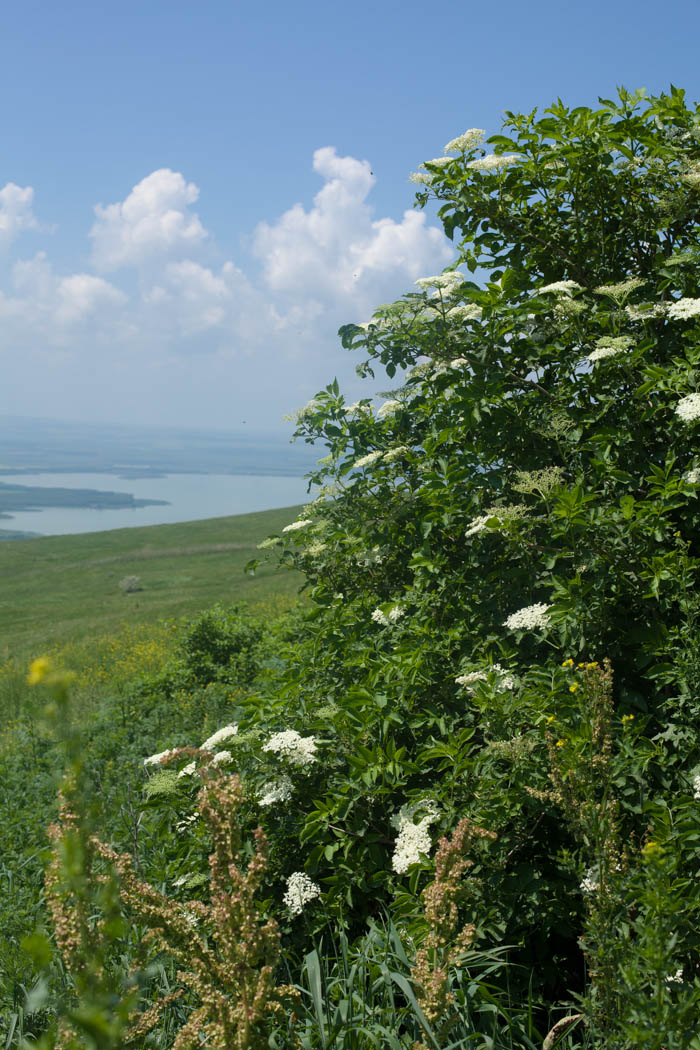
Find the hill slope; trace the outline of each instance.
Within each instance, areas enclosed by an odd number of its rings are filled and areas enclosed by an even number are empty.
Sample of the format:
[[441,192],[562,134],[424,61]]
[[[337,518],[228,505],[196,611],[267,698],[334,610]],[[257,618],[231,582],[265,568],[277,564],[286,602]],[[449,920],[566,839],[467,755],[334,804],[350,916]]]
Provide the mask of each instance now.
[[[302,580],[298,574],[260,567],[253,578],[244,574],[243,567],[256,551],[256,545],[267,535],[278,532],[295,517],[299,509],[295,507],[177,524],[130,528],[78,535],[49,537],[0,544],[0,654],[35,654],[50,646],[110,632],[124,625],[148,624],[160,619],[193,614],[215,602],[284,603],[293,601]],[[139,576],[143,590],[125,595],[119,582],[127,576]]]

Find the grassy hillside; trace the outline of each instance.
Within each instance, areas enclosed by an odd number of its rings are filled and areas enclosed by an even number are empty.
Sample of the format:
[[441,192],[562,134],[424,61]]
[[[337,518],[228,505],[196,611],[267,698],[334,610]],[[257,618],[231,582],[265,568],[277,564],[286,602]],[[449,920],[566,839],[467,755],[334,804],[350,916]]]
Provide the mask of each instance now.
[[[121,627],[151,624],[160,619],[194,614],[217,601],[284,606],[293,600],[301,582],[300,575],[261,567],[253,578],[242,572],[260,540],[294,520],[299,508],[287,508],[178,524],[123,529],[79,535],[50,537],[0,544],[0,655],[35,655],[49,647],[118,631]],[[127,576],[139,576],[143,590],[125,595],[119,582]]]

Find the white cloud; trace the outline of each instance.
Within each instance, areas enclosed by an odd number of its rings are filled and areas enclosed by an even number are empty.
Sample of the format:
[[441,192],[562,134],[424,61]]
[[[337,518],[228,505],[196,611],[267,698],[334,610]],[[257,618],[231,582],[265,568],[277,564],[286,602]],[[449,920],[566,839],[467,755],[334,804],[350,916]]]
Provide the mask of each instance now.
[[76,327],[91,325],[104,329],[115,321],[115,310],[121,309],[128,300],[124,292],[100,277],[85,273],[77,273],[62,277],[55,273],[44,252],[39,252],[32,259],[15,262],[12,272],[12,295],[0,294],[0,318],[7,322],[14,322],[12,334],[15,340],[39,336],[48,343],[63,344],[73,333]]
[[[337,353],[337,327],[351,320],[365,320],[375,306],[412,289],[416,277],[437,272],[453,259],[453,250],[440,229],[427,225],[425,213],[408,210],[398,219],[376,218],[368,198],[375,181],[368,162],[338,155],[333,147],[324,147],[314,153],[314,168],[324,181],[309,208],[299,203],[254,231],[251,245],[260,270],[230,261],[206,266],[201,253],[209,236],[193,209],[199,189],[177,172],[161,168],[140,181],[122,202],[97,207],[91,234],[94,272],[57,273],[44,252],[14,263],[8,288],[0,293],[0,360],[6,354],[3,410],[21,411],[22,390],[32,387],[48,415],[57,389],[79,407],[87,398],[91,412],[104,412],[109,417],[153,420],[228,425],[232,415],[277,424],[282,414],[303,403],[336,374],[352,400],[360,394],[353,356]],[[31,210],[33,192],[10,185],[0,192],[0,236],[37,226]],[[111,282],[99,273],[125,268],[134,270]]]
[[189,210],[199,197],[199,191],[195,184],[186,182],[182,174],[168,169],[158,169],[139,182],[122,202],[95,206],[97,219],[90,232],[93,243],[93,262],[99,270],[107,271],[133,265],[138,266],[190,252],[206,238],[207,234],[197,214]]
[[441,231],[427,226],[425,214],[410,210],[405,211],[400,222],[387,218],[375,220],[367,198],[375,181],[368,162],[349,157],[339,157],[333,147],[324,147],[314,152],[314,168],[326,181],[308,212],[301,204],[294,205],[274,224],[260,223],[254,234],[254,252],[261,261],[266,284],[273,293],[324,301],[335,306],[354,304],[367,310],[390,295],[398,295],[423,273],[443,268],[453,258],[453,252]]
[[32,187],[21,187],[9,181],[0,191],[0,244],[8,244],[23,230],[39,229],[39,224],[32,210],[34,191]]

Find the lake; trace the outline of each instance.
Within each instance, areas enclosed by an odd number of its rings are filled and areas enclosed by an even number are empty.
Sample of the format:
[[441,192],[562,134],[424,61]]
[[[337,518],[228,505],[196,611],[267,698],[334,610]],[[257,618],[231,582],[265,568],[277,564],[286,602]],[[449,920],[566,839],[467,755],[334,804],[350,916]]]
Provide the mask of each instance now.
[[166,524],[246,513],[302,504],[314,498],[307,494],[305,481],[301,478],[267,475],[172,474],[163,477],[123,479],[114,474],[82,473],[28,473],[12,475],[12,482],[23,485],[72,488],[84,488],[131,493],[135,498],[167,500],[169,504],[134,508],[104,509],[63,507],[13,513],[11,517],[0,519],[0,528],[33,532],[43,535],[61,535],[94,532],[126,527]]

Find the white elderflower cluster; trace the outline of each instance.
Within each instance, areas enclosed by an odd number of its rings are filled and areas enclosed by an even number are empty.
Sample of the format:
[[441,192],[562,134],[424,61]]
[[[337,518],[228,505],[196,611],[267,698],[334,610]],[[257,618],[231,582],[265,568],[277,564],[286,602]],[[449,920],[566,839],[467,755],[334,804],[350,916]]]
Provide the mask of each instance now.
[[285,775],[277,779],[267,782],[262,788],[262,792],[258,798],[258,804],[263,807],[267,807],[275,804],[287,802],[291,797],[293,792],[293,784],[290,778]]
[[623,352],[623,350],[610,346],[604,346],[596,349],[587,356],[588,361],[592,363],[611,357],[616,356]]
[[145,766],[159,765],[167,758],[174,753],[174,750],[170,749],[162,752],[154,754],[144,759],[143,764]]
[[644,285],[647,282],[641,278],[634,277],[622,282],[599,286],[594,289],[594,294],[601,296],[604,295],[619,303],[624,301],[631,293]]
[[676,971],[672,974],[666,975],[665,982],[668,984],[679,983],[683,983],[684,977],[684,972],[682,968]]
[[201,746],[201,750],[206,750],[215,751],[218,745],[228,739],[238,734],[238,727],[237,723],[232,723],[222,728],[209,737]]
[[605,349],[610,348],[619,351],[628,350],[636,341],[630,336],[619,336],[615,337],[609,336],[599,338],[596,342],[596,347],[600,349]]
[[353,469],[359,469],[373,464],[383,457],[384,453],[381,449],[370,453],[369,453],[355,461],[353,465]]
[[286,533],[296,531],[307,527],[312,524],[312,519],[303,519],[291,523],[283,528],[281,532]]
[[550,294],[563,295],[574,291],[581,290],[582,286],[577,282],[573,280],[562,280],[537,288],[534,293],[535,295]]
[[453,290],[464,281],[463,275],[455,271],[449,271],[442,274],[416,279],[415,285],[424,290],[432,288],[449,292]]
[[311,557],[317,557],[327,550],[327,544],[319,540],[315,540],[306,547],[304,553]]
[[461,304],[453,307],[447,311],[446,317],[455,322],[477,321],[481,319],[482,315],[482,308],[474,304]]
[[408,378],[418,378],[427,374],[434,368],[434,362],[430,359],[418,363],[409,370],[408,374]]
[[549,626],[549,611],[552,606],[544,603],[535,603],[535,604],[525,607],[512,614],[504,621],[503,625],[511,630],[534,630],[540,628],[545,628]]
[[700,468],[694,468],[685,473],[684,479],[687,483],[695,485],[700,485]]
[[290,730],[275,733],[261,749],[265,752],[272,752],[285,759],[293,766],[304,767],[311,765],[316,761],[315,757],[317,749],[314,736],[302,737],[297,731]]
[[381,419],[393,414],[399,410],[402,406],[400,401],[396,399],[389,399],[382,404],[377,411],[377,418]]
[[449,367],[455,369],[460,369],[468,365],[469,363],[468,359],[463,357],[457,357],[459,358],[452,359],[449,363]]
[[455,678],[455,683],[467,689],[468,691],[473,692],[473,685],[479,681],[489,681],[489,674],[493,674],[497,675],[496,684],[499,689],[506,691],[514,689],[517,683],[516,678],[502,667],[499,663],[494,663],[492,666],[484,670],[477,670],[466,673]]
[[296,411],[295,416],[296,420],[300,421],[316,413],[321,407],[321,403],[317,398],[313,398],[306,403],[306,404]]
[[700,393],[695,392],[682,398],[678,403],[675,409],[675,413],[686,422],[692,422],[700,417]]
[[426,168],[429,164],[430,166],[443,167],[449,163],[454,160],[454,158],[443,156],[442,157],[436,158],[426,161],[419,165],[419,168]]
[[317,898],[321,895],[320,887],[315,883],[303,872],[295,872],[287,879],[287,889],[282,899],[292,916],[297,916],[302,912],[307,903]]
[[[421,854],[429,854],[432,845],[429,830],[430,825],[438,818],[437,806],[429,800],[423,800],[415,804],[405,805],[391,818],[393,826],[398,830],[392,861],[393,870],[398,874],[404,874],[410,866],[419,862]],[[425,814],[416,824],[414,817],[421,811]]]
[[473,519],[470,523],[469,526],[465,532],[465,537],[468,538],[479,533],[485,529],[488,521],[493,516],[487,513]]
[[381,549],[377,544],[370,549],[361,550],[354,554],[354,558],[357,564],[366,567],[372,567],[381,564],[384,559]]
[[371,413],[371,409],[370,405],[361,401],[357,401],[343,408],[345,415],[351,416],[360,413],[366,414]]
[[696,162],[689,164],[688,168],[681,174],[680,178],[682,182],[694,189],[700,189],[700,163]]
[[579,316],[586,308],[586,303],[579,300],[574,300],[564,296],[560,296],[556,301],[554,312],[558,317],[565,319],[573,318]]
[[485,130],[478,128],[472,128],[467,130],[461,135],[448,142],[444,148],[444,153],[455,152],[466,152],[479,145],[485,134]]
[[414,172],[409,175],[409,182],[430,186],[434,180],[434,176],[426,171],[417,171],[419,172]]
[[188,776],[194,775],[196,768],[196,762],[192,761],[184,767],[178,774],[178,779]]
[[696,800],[700,800],[700,775],[695,775],[693,779],[693,785],[694,797]]
[[668,308],[668,317],[673,320],[685,320],[700,316],[700,298],[681,298],[671,304]]
[[483,172],[487,172],[499,171],[519,162],[521,158],[515,155],[504,155],[490,154],[474,160],[467,164],[467,168],[477,171]]
[[517,491],[525,494],[537,492],[545,497],[554,488],[562,484],[563,468],[556,466],[549,466],[541,469],[530,471],[516,471],[517,481],[513,483],[513,488]]
[[405,615],[405,608],[398,604],[391,607],[387,613],[378,608],[373,611],[371,618],[374,622],[382,626],[389,626],[395,623]]
[[385,453],[382,460],[387,463],[391,463],[403,458],[411,453],[410,447],[403,445],[394,448]]
[[276,547],[282,543],[281,537],[272,536],[265,539],[258,544],[257,547],[258,550],[263,550]]
[[230,752],[225,749],[214,754],[212,761],[212,765],[217,766],[224,764],[228,764],[232,762],[232,756]]
[[580,888],[583,893],[589,895],[598,891],[600,885],[597,869],[591,868],[586,873],[580,884]]
[[667,308],[666,304],[660,303],[646,303],[648,304],[626,305],[625,311],[629,319],[634,322],[638,322],[652,320],[658,318],[665,317],[667,313]]

